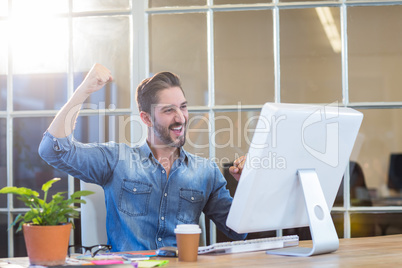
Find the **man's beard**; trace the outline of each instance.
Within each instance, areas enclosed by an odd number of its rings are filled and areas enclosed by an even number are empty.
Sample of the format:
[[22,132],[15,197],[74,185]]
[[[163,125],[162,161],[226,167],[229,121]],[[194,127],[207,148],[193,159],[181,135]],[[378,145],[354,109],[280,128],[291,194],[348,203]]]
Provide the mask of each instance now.
[[[186,131],[187,121],[183,124],[175,123],[170,125],[166,128],[159,124],[155,121],[154,124],[154,133],[164,144],[169,146],[178,148],[182,147],[185,143],[186,139]],[[176,140],[173,140],[170,134],[170,132],[171,128],[180,127],[181,125],[184,129],[183,135],[178,137]]]

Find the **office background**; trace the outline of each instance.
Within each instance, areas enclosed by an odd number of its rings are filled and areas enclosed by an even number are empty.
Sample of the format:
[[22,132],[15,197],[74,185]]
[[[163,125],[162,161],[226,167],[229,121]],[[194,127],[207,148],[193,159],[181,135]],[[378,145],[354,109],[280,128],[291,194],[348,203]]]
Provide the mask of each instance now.
[[[52,119],[83,79],[93,63],[98,62],[111,69],[115,81],[89,98],[77,123],[75,138],[83,142],[101,142],[112,140],[134,144],[143,142],[144,128],[138,121],[135,99],[135,87],[142,79],[160,71],[168,70],[180,75],[189,104],[190,120],[186,149],[193,153],[216,159],[223,171],[225,164],[246,153],[260,109],[265,102],[317,103],[324,104],[337,103],[355,108],[364,113],[365,118],[351,158],[351,173],[347,172],[335,206],[332,212],[339,236],[346,237],[402,233],[402,199],[400,194],[401,182],[397,170],[389,183],[390,155],[402,152],[402,129],[400,124],[402,101],[402,1],[322,1],[206,0],[36,0],[0,0],[0,188],[9,185],[31,187],[39,191],[42,183],[54,177],[62,177],[62,181],[54,185],[53,191],[73,191],[79,188],[77,180],[48,166],[37,154],[37,148],[43,134]],[[6,228],[18,213],[25,211],[22,202],[10,196],[0,195],[0,257],[26,255],[22,234]],[[79,220],[72,238],[79,242]]]

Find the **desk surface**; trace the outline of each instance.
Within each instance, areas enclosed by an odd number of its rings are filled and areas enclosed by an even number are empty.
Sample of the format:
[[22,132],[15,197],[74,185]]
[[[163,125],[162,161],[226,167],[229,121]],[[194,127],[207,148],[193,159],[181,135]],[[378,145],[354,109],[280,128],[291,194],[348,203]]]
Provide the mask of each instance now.
[[[163,267],[171,268],[172,267],[206,267],[211,268],[218,267],[222,268],[229,267],[295,267],[301,268],[306,267],[384,267],[402,267],[402,235],[393,235],[391,236],[385,236],[345,239],[340,239],[340,246],[337,251],[329,254],[319,255],[311,257],[293,257],[270,255],[265,254],[265,251],[239,254],[215,255],[200,255],[197,262],[179,262],[177,258],[169,258],[169,264]],[[300,246],[311,246],[311,241],[301,241]],[[27,258],[14,258],[17,259],[25,259],[27,262]],[[0,259],[1,261],[8,259]]]
[[[300,268],[307,267],[398,267],[402,266],[402,235],[393,235],[391,236],[385,236],[345,239],[340,239],[340,246],[337,251],[329,254],[319,255],[311,257],[294,257],[267,255],[264,251],[260,252],[214,256],[208,256],[204,255],[198,256],[198,261],[193,263],[178,262],[178,259],[170,259],[168,267],[207,267],[211,268],[216,267],[266,267],[270,266],[277,267],[296,267]],[[301,241],[300,246],[311,246],[311,241]]]

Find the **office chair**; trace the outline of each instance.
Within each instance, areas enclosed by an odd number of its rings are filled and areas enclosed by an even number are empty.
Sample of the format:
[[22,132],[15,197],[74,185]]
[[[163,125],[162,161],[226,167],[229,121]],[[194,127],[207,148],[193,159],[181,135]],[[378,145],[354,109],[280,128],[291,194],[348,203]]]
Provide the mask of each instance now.
[[[106,210],[104,198],[104,193],[103,188],[99,186],[94,184],[87,183],[80,181],[80,186],[81,190],[88,190],[96,193],[82,198],[88,203],[84,204],[81,204],[81,233],[82,245],[88,246],[92,245],[101,244],[107,244],[106,219]],[[206,236],[205,217],[202,212],[199,223],[202,232],[200,238],[200,246],[206,246]]]
[[86,202],[86,204],[81,204],[81,233],[82,245],[88,246],[107,243],[106,222],[106,210],[104,198],[104,193],[103,188],[95,184],[86,183],[80,180],[80,186],[81,190],[87,190],[95,192],[94,194],[88,196],[82,197]]

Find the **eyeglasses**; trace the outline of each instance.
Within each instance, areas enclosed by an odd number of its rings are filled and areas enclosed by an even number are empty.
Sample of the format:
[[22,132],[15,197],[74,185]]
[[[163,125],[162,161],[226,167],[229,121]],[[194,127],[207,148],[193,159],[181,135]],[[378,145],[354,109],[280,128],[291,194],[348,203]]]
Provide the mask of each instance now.
[[90,252],[91,256],[91,257],[95,257],[97,253],[105,253],[109,252],[112,248],[112,246],[111,245],[107,245],[101,244],[99,245],[90,246],[74,245],[69,245],[68,250],[68,257],[70,257],[70,254],[74,253],[78,253],[85,254],[86,252]]

